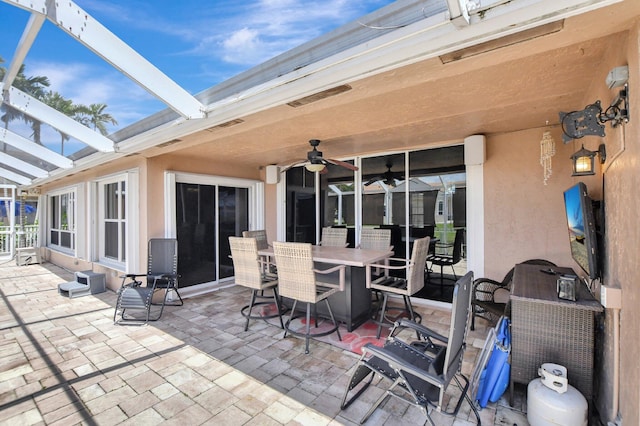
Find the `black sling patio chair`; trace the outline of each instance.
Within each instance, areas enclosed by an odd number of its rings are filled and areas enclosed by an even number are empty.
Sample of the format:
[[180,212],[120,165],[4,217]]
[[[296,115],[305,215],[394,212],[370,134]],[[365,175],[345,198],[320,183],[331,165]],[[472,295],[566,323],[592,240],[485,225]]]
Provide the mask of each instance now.
[[[148,264],[147,272],[143,274],[124,274],[122,285],[118,291],[114,316],[114,323],[121,324],[142,325],[152,321],[157,321],[161,316],[166,305],[183,306],[183,301],[178,290],[177,258],[178,260],[177,239],[156,238],[148,240]],[[160,302],[153,302],[155,292],[163,292]],[[151,316],[152,305],[160,305],[160,311]],[[131,315],[131,311],[143,311],[143,315]],[[168,298],[173,292],[177,297],[176,302]]]
[[[390,396],[396,397],[418,407],[426,415],[430,425],[435,426],[429,410],[435,409],[443,414],[455,416],[458,412],[464,399],[470,405],[477,419],[477,425],[481,424],[478,412],[467,392],[469,387],[469,380],[461,373],[470,308],[470,297],[474,273],[470,272],[457,281],[454,287],[451,322],[448,337],[443,336],[422,325],[403,318],[396,323],[383,347],[367,344],[363,348],[363,353],[353,372],[342,399],[341,408],[345,409],[368,388],[376,374],[381,376],[383,380],[378,385],[389,383],[390,385],[359,422],[364,423],[383,402]],[[452,379],[460,390],[460,394],[455,404],[445,402],[444,396]],[[410,342],[401,336],[413,336],[413,332],[418,332],[420,340]],[[447,407],[453,407],[453,411],[446,411]],[[400,333],[409,329],[412,333]]]

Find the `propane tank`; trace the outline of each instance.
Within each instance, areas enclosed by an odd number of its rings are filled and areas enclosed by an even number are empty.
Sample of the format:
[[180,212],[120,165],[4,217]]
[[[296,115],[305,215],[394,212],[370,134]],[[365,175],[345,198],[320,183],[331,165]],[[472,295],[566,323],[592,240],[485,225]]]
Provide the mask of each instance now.
[[527,418],[530,426],[588,426],[588,405],[584,396],[575,388],[567,383],[567,369],[563,366],[551,363],[544,363],[538,371],[540,378],[534,379],[528,384],[527,395]]

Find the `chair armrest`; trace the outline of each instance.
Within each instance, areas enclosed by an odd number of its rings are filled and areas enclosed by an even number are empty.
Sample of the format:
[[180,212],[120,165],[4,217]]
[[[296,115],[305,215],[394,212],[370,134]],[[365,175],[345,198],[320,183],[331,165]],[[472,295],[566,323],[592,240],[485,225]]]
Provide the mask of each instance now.
[[405,318],[401,318],[397,323],[396,321],[397,328],[409,328],[417,332],[425,338],[430,341],[432,339],[439,341],[443,343],[448,343],[448,338],[422,325],[410,320]]
[[493,285],[497,287],[506,287],[507,285],[489,278],[479,278],[475,280],[474,281],[473,287],[475,288],[479,286],[479,285],[486,284]]
[[118,277],[123,279],[130,278],[134,278],[143,276],[147,276],[147,274],[146,273],[136,274],[128,273],[130,274],[121,275]]
[[338,265],[328,269],[323,270],[313,269],[314,273],[326,275],[327,274],[339,271],[339,285],[336,286],[335,284],[323,282],[323,286],[334,288],[338,288],[341,292],[345,290],[345,275],[346,265]]
[[504,288],[508,290],[509,286],[497,281],[487,278],[481,278],[474,280],[472,291],[472,300],[488,301],[492,301],[494,298],[494,294],[496,290]]
[[[371,288],[372,276],[372,268],[386,270],[397,270],[406,269],[413,265],[411,261],[406,259],[392,258],[386,259],[390,261],[392,260],[405,262],[405,265],[391,265],[387,263],[385,264],[365,264],[365,280],[366,288]],[[385,276],[389,275],[385,272]]]
[[176,273],[165,273],[155,276],[156,278],[165,279],[175,279],[179,278],[179,275]]
[[[363,354],[368,353],[388,363],[391,368],[397,371],[407,372],[425,381],[441,388],[444,386],[444,381],[441,376],[433,375],[428,371],[418,368],[395,354],[387,350],[383,346],[382,348],[367,342],[362,348]],[[425,358],[431,360],[426,354]]]
[[434,244],[436,248],[437,247],[440,248],[445,248],[452,247],[455,245],[452,243],[440,243],[438,242]]
[[[131,274],[127,274],[119,276],[119,278],[122,278],[121,288],[126,287],[138,287],[142,285],[142,282],[137,279],[139,277],[145,277],[148,275],[146,274],[137,274],[129,273]],[[128,282],[125,281],[128,279],[132,280]]]
[[404,269],[411,265],[411,260],[407,259],[393,258],[387,258],[386,260],[390,262],[393,261],[406,263],[403,265],[391,265],[387,263],[383,264],[373,263],[364,265],[368,268],[394,269]]

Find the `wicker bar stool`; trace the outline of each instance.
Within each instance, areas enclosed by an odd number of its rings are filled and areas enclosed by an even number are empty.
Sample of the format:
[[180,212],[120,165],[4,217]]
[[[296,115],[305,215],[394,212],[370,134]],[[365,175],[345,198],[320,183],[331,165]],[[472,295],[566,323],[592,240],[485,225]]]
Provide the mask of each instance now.
[[[380,338],[381,330],[383,325],[392,326],[394,321],[387,320],[386,311],[394,309],[399,309],[406,312],[406,313],[412,321],[421,322],[421,316],[414,312],[411,304],[410,297],[424,287],[424,281],[425,263],[429,248],[430,241],[430,237],[426,237],[415,240],[412,252],[411,259],[398,259],[392,258],[388,260],[397,263],[401,263],[399,265],[379,264],[370,264],[366,265],[366,282],[367,288],[380,291],[383,295],[383,300],[380,310],[379,319],[377,320],[378,328],[376,337]],[[376,279],[372,273],[372,268],[379,268],[387,270],[405,270],[405,278],[390,276],[386,274]],[[388,306],[388,298],[389,294],[394,294],[403,297],[405,308],[392,308]]]
[[[391,229],[383,229],[363,228],[361,231],[359,248],[363,249],[382,250],[393,250],[393,246],[391,244]],[[376,301],[380,301],[380,292],[372,288],[372,292],[375,296]],[[376,268],[376,275],[380,276],[381,270]],[[385,274],[388,274],[388,270],[385,270]],[[388,264],[387,260],[384,264]]]
[[324,227],[322,230],[322,237],[319,245],[325,246],[338,247],[345,247],[348,245],[347,240],[348,232],[347,228],[340,228]]
[[[305,337],[305,353],[309,354],[309,338],[324,336],[336,332],[340,341],[341,338],[336,321],[327,298],[333,294],[344,290],[345,284],[345,265],[340,265],[324,270],[315,270],[312,255],[312,245],[307,243],[275,242],[273,244],[278,271],[280,295],[294,300],[290,316],[284,326],[285,330],[284,337],[289,333]],[[321,301],[325,302],[331,319],[334,325],[330,330],[311,333],[311,308]],[[306,325],[304,333],[291,329],[291,321],[302,316],[302,314],[296,314],[296,306],[298,302],[306,303]],[[327,275],[338,271],[339,275],[338,284],[316,280],[316,274]]]
[[[284,325],[282,319],[282,309],[277,289],[278,281],[276,277],[265,274],[258,255],[257,239],[252,238],[229,237],[229,241],[234,268],[235,283],[250,288],[252,291],[249,305],[245,306],[241,309],[241,313],[246,319],[244,331],[248,330],[249,321],[252,319],[261,319],[265,320],[271,318],[279,317],[280,325],[284,330]],[[270,305],[271,301],[256,302],[259,293],[271,289],[273,292],[273,303],[275,303],[276,313],[262,313],[254,315],[252,313],[254,307],[259,306]]]
[[363,249],[382,250],[388,250],[392,249],[391,242],[391,229],[383,229],[363,228],[361,231],[361,235],[359,248]]
[[[254,230],[252,231],[243,231],[242,234],[243,238],[255,238],[257,243],[258,250],[268,249],[269,247],[266,231],[264,230]],[[274,264],[268,256],[261,256],[259,257],[264,273],[268,275],[270,274],[274,276],[278,274]]]

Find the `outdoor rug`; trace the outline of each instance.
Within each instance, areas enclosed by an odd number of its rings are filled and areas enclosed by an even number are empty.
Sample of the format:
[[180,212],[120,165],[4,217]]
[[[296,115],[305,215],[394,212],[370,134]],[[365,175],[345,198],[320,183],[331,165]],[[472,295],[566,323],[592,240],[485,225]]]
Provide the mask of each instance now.
[[[354,353],[358,355],[362,354],[361,348],[368,343],[381,347],[383,346],[390,330],[390,326],[383,326],[381,332],[379,340],[376,336],[378,326],[373,320],[368,320],[350,332],[347,329],[344,323],[339,323],[340,340],[335,332],[324,336],[312,337],[311,338]],[[312,317],[311,322],[311,333],[319,333],[330,330],[334,326],[330,319],[319,318],[317,329],[315,326],[315,321]],[[274,315],[276,312],[275,304],[267,302],[254,307],[253,314],[268,315]],[[291,323],[290,328],[295,331],[301,333],[305,333],[306,323],[306,317],[303,315],[294,319]],[[391,310],[387,314],[386,319],[390,322],[394,322],[407,315],[402,311]],[[271,324],[279,326],[279,322],[277,317],[266,320]],[[282,317],[283,323],[289,319],[290,309]],[[288,334],[291,338],[305,338],[302,336],[295,336]]]
[[[313,337],[313,339],[327,343],[344,350],[347,350],[356,354],[361,355],[362,353],[361,348],[368,343],[381,347],[384,345],[385,340],[389,333],[389,327],[382,327],[380,338],[377,340],[376,335],[378,326],[373,321],[369,320],[353,330],[349,333],[343,323],[339,323],[339,331],[342,339],[338,340],[338,335],[334,332],[325,336]],[[315,327],[315,321],[311,318],[311,333],[315,333],[330,330],[333,326],[332,320],[320,318],[318,321],[318,328]],[[295,318],[291,323],[290,328],[299,332],[304,333],[306,328],[306,318]],[[285,320],[288,320],[288,314]]]

